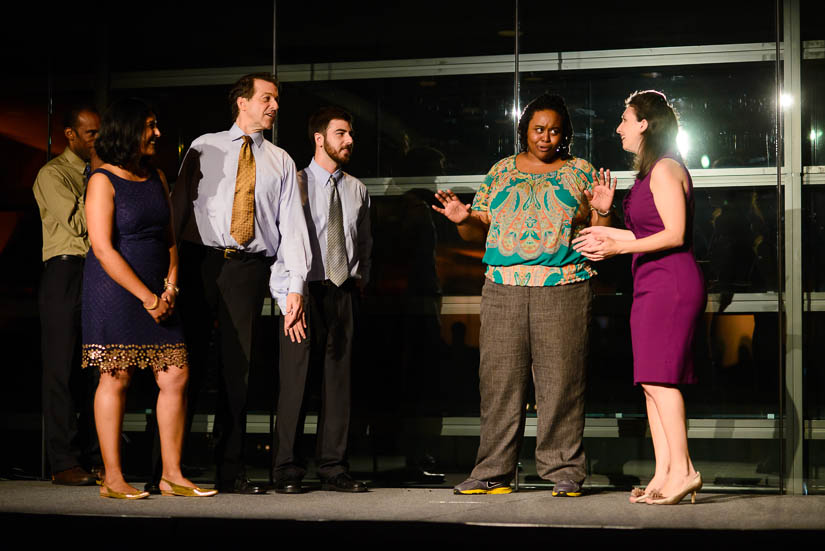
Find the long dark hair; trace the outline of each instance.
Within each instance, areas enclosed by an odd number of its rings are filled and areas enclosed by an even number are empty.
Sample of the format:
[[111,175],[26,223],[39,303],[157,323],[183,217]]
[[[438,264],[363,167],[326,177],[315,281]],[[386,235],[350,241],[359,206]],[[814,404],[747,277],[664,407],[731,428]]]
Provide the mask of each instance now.
[[140,150],[147,119],[156,113],[145,101],[135,98],[126,98],[114,101],[104,113],[101,122],[100,131],[95,142],[95,150],[100,159],[107,163],[127,169],[139,168],[146,165],[146,159],[143,159]]
[[679,130],[677,114],[663,93],[653,90],[635,92],[629,96],[625,102],[625,107],[633,107],[638,121],[646,120],[648,124],[646,130],[642,133],[639,151],[635,158],[634,165],[638,178],[644,178],[650,171],[658,159],[667,154],[677,154],[676,139]]
[[524,109],[521,115],[518,126],[518,132],[520,143],[520,149],[522,152],[527,150],[527,135],[530,123],[535,113],[539,111],[550,110],[554,111],[560,115],[562,119],[562,139],[558,151],[560,158],[565,159],[570,158],[570,147],[572,143],[573,133],[573,129],[568,110],[564,100],[562,96],[546,93],[531,101]]

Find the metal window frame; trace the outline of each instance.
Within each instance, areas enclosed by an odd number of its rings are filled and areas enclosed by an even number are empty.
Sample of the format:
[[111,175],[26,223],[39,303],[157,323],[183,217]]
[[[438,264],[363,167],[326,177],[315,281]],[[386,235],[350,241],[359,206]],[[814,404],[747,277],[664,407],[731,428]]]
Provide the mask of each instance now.
[[[461,192],[476,192],[486,175],[475,175],[426,176],[416,177],[391,177],[361,178],[372,197],[389,196],[402,194],[413,189],[427,188],[433,191],[449,189]],[[695,188],[767,187],[776,186],[776,167],[771,167],[747,168],[691,169],[691,176]],[[802,186],[825,185],[825,166],[804,166]],[[613,171],[612,175],[617,177],[618,183],[617,188],[621,190],[629,189],[632,185],[635,177],[633,171]]]
[[802,233],[802,184],[803,178],[802,159],[801,64],[802,54],[800,8],[800,0],[784,0],[783,5],[784,36],[783,83],[782,88],[784,93],[790,93],[794,99],[793,103],[784,110],[784,134],[783,138],[784,164],[780,171],[784,190],[785,278],[784,292],[785,330],[785,374],[783,431],[785,451],[784,472],[784,484],[786,492],[793,495],[805,494],[804,452],[803,365],[803,336]]
[[[519,72],[585,70],[622,68],[769,62],[776,59],[776,47],[774,42],[584,51],[531,53],[519,55]],[[500,55],[410,59],[302,64],[282,64],[277,66],[279,81],[288,83],[340,80],[379,79],[430,76],[470,75],[513,73],[514,55]],[[226,85],[231,84],[244,74],[273,70],[269,65],[212,68],[176,69],[146,71],[114,72],[111,76],[111,88],[116,89]],[[810,58],[820,56],[822,49],[819,41],[812,41],[806,51]]]

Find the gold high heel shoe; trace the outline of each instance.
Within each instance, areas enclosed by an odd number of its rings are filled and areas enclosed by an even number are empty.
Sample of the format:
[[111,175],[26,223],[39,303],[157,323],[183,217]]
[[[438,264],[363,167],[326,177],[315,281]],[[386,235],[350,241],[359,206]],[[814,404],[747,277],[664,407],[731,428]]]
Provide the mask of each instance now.
[[105,483],[101,483],[100,490],[100,497],[107,498],[134,500],[141,499],[149,497],[149,492],[144,491],[136,493],[125,493],[117,492],[108,487]]
[[217,494],[218,490],[214,490],[203,489],[199,487],[189,487],[176,484],[162,477],[160,482],[164,482],[170,486],[172,490],[161,490],[161,496],[168,496],[199,497],[210,497]]
[[648,504],[659,505],[669,505],[678,504],[687,494],[691,494],[691,504],[695,503],[696,493],[702,488],[703,484],[701,473],[697,471],[696,475],[693,480],[686,484],[686,486],[682,488],[682,490],[668,497],[654,498],[647,502]]

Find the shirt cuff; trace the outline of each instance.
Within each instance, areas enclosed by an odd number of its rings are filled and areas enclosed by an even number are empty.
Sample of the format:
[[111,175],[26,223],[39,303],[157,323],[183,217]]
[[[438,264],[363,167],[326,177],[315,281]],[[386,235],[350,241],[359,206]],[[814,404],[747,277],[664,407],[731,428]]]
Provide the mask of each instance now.
[[288,293],[295,293],[303,295],[305,286],[304,279],[299,276],[290,276],[289,281]]

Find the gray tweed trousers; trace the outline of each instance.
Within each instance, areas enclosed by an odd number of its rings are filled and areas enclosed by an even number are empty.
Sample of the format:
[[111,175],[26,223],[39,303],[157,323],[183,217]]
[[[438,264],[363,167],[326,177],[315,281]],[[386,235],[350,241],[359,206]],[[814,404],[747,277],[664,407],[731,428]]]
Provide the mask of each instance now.
[[536,464],[539,477],[555,482],[569,480],[582,483],[586,475],[583,443],[586,362],[592,295],[590,281],[551,287],[527,287],[503,285],[486,280],[482,291],[480,341],[481,436],[476,465],[470,477],[480,480],[509,481],[513,476],[523,438],[528,378],[532,372],[537,402],[537,428]]

